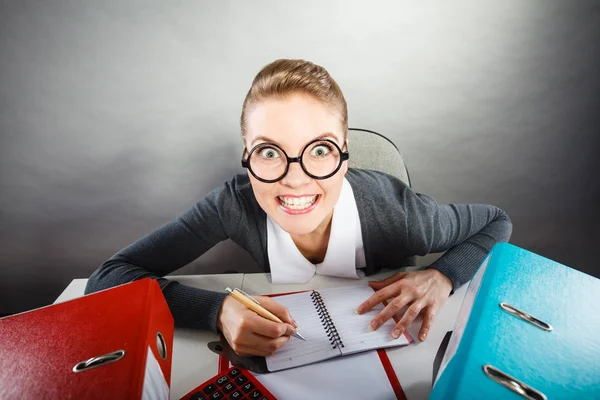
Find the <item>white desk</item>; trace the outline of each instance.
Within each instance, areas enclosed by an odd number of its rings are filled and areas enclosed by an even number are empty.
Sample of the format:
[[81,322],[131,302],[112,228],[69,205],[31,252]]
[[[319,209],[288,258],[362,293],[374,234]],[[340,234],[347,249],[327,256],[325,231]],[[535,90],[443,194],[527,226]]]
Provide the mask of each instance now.
[[[438,313],[426,341],[401,348],[386,350],[406,396],[410,400],[426,399],[431,389],[432,369],[433,361],[439,345],[447,331],[452,329],[466,291],[466,284],[455,292]],[[218,356],[209,350],[206,345],[209,341],[218,340],[218,335],[208,332],[176,328],[174,339],[171,390],[171,399],[178,400],[194,388],[217,373]],[[167,277],[183,284],[209,290],[215,290],[229,286],[240,288],[252,295],[278,293],[357,284],[357,280],[320,276],[316,276],[305,284],[274,285],[270,283],[269,274],[259,273],[257,274],[238,274],[179,276]],[[87,279],[74,279],[54,303],[60,302],[82,296]],[[420,325],[419,320],[408,328],[409,333],[416,339]],[[364,279],[381,279],[392,274],[390,271]]]

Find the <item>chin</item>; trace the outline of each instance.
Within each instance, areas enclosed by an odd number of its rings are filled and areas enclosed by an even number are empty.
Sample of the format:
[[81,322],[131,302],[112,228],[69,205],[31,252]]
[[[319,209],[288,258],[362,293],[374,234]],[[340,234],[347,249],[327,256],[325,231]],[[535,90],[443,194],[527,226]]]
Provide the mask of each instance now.
[[305,235],[311,233],[316,230],[319,225],[318,221],[310,223],[310,222],[303,223],[299,221],[280,221],[282,222],[276,221],[283,230],[292,235]]

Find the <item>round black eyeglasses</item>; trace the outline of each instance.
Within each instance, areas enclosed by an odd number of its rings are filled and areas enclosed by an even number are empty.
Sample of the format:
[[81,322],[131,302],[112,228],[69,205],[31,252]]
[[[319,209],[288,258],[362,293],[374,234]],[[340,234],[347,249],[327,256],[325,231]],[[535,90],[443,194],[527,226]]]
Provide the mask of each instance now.
[[241,161],[242,167],[247,168],[254,177],[258,180],[265,183],[274,183],[284,178],[288,171],[291,163],[298,162],[305,173],[310,177],[314,179],[321,180],[329,178],[337,173],[343,162],[349,159],[349,152],[343,152],[337,144],[331,140],[327,139],[316,139],[306,145],[298,157],[288,157],[284,150],[274,143],[261,143],[252,148],[247,157]]

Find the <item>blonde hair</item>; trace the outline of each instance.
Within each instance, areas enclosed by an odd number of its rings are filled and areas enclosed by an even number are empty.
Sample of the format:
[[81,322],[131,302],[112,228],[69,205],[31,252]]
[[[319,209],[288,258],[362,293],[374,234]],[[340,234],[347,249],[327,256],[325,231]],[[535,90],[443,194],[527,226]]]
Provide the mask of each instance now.
[[255,77],[244,101],[240,121],[242,137],[245,143],[247,133],[246,124],[247,116],[255,105],[262,100],[273,98],[282,98],[294,93],[303,93],[311,96],[329,106],[338,114],[341,120],[344,135],[346,139],[348,124],[347,105],[341,89],[325,68],[305,60],[295,59],[279,59],[265,66]]

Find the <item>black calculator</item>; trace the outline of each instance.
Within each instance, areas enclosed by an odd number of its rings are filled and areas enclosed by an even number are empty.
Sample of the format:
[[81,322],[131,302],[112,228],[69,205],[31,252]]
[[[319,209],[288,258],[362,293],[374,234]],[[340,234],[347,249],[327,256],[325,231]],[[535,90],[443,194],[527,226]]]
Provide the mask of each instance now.
[[231,367],[230,369],[213,377],[191,391],[180,400],[276,400],[276,397],[271,393],[248,371],[244,369],[236,367]]

